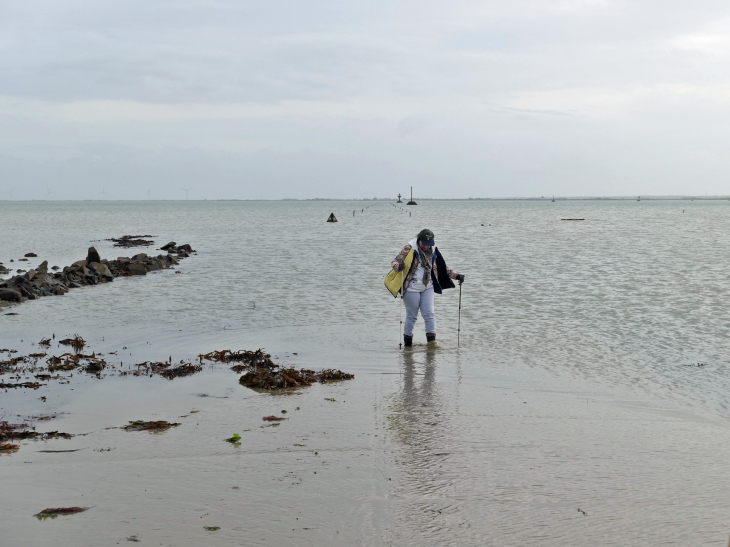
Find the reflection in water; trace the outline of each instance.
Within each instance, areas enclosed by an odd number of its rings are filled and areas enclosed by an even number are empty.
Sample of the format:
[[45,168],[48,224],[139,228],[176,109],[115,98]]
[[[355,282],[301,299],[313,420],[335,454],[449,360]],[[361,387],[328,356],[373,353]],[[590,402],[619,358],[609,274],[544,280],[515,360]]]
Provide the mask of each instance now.
[[402,502],[397,504],[397,518],[409,532],[411,542],[415,536],[421,540],[436,541],[441,545],[450,543],[448,532],[453,533],[455,526],[459,526],[459,506],[453,503],[457,491],[457,479],[454,466],[455,454],[451,452],[454,445],[452,417],[458,402],[458,391],[454,391],[451,382],[437,383],[437,374],[439,363],[439,352],[429,351],[424,353],[406,352],[401,355],[402,389],[391,398],[387,414],[393,445],[396,451],[395,462],[403,471],[402,480],[393,495]]

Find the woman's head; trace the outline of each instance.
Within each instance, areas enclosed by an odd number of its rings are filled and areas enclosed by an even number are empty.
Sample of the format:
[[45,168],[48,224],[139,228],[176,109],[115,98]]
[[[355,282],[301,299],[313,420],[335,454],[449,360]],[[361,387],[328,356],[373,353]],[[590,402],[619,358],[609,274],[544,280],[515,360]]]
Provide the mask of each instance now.
[[432,231],[428,229],[424,229],[419,232],[417,239],[420,246],[427,248],[434,246],[434,235]]

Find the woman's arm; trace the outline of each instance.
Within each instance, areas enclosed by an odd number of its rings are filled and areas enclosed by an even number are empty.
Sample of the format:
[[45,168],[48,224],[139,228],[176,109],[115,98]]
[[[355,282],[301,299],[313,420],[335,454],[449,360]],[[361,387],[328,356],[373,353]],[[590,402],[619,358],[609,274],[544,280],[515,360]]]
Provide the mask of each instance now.
[[448,275],[451,279],[456,280],[460,282],[464,281],[465,277],[463,274],[459,274],[455,272],[452,269],[448,269]]
[[408,255],[412,248],[408,243],[406,245],[391,263],[394,271],[400,271],[405,268],[405,259]]

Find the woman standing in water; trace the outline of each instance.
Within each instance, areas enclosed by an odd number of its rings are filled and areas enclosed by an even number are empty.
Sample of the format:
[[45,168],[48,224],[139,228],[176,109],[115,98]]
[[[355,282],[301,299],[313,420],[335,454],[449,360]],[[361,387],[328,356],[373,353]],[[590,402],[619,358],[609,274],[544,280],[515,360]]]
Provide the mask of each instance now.
[[434,293],[441,294],[443,289],[455,288],[452,279],[463,283],[465,275],[456,273],[447,267],[442,255],[434,244],[434,235],[431,230],[423,229],[417,236],[405,246],[392,262],[393,271],[386,277],[385,284],[394,296],[402,294],[406,309],[406,320],[404,330],[404,347],[412,347],[413,335],[413,327],[416,321],[419,309],[425,322],[427,340],[430,346],[436,345],[436,331],[434,305]]

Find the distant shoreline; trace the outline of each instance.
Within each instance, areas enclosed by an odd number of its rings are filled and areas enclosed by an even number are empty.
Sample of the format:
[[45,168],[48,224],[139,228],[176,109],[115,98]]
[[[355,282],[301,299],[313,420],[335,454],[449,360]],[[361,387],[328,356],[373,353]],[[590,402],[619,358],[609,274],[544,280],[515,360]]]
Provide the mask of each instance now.
[[[284,198],[280,199],[240,199],[166,200],[162,199],[156,200],[75,200],[71,199],[65,200],[16,200],[0,199],[0,203],[50,203],[59,202],[70,203],[74,202],[81,203],[134,203],[153,202],[157,203],[208,202],[377,202],[396,202],[396,198],[304,198],[300,199],[294,198]],[[554,202],[563,201],[730,201],[730,195],[726,196],[707,196],[703,197],[691,196],[641,196],[640,200],[634,197],[555,197]],[[443,201],[447,202],[458,201],[516,201],[553,202],[553,197],[515,197],[493,198],[413,198],[419,201]]]

